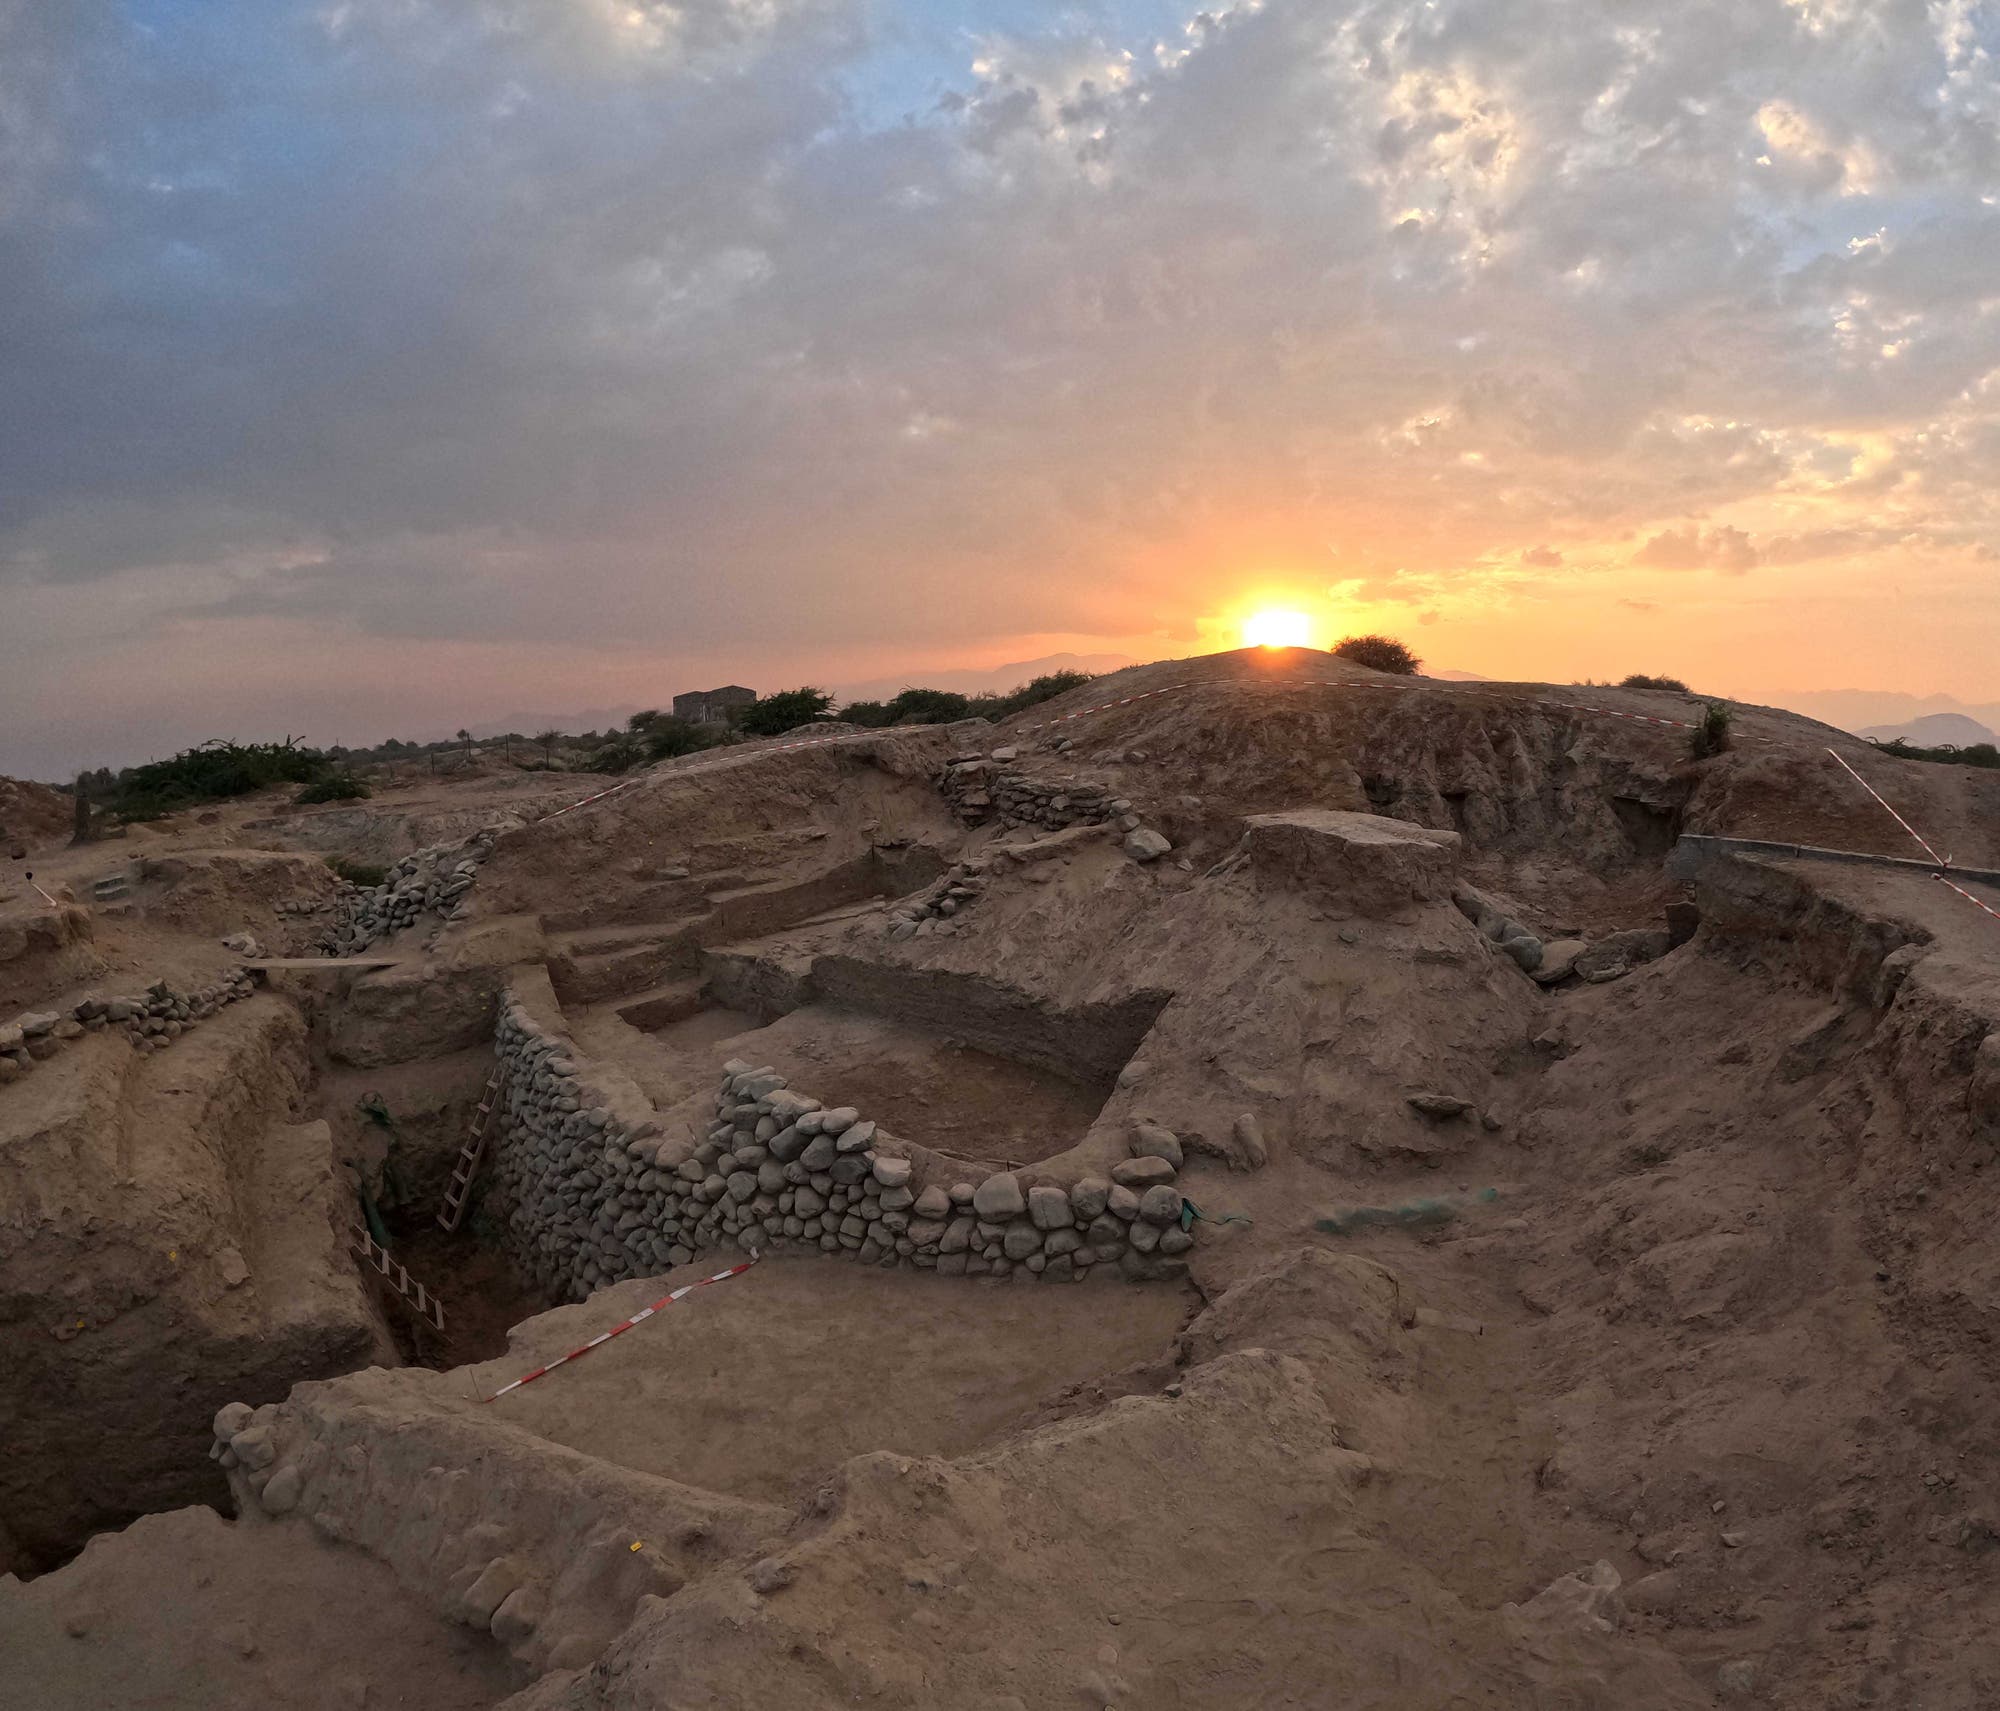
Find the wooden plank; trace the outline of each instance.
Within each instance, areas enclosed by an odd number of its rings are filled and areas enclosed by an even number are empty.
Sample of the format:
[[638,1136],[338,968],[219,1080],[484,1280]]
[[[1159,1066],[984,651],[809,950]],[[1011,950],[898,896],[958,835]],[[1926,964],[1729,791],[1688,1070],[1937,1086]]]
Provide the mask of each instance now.
[[303,967],[308,970],[317,967],[396,967],[403,957],[244,957],[244,966],[259,969],[287,969],[291,967]]

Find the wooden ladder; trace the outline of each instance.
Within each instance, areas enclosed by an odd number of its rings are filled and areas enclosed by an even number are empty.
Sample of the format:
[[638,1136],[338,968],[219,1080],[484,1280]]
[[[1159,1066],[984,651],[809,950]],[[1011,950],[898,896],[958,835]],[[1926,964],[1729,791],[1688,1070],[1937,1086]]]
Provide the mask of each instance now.
[[442,1336],[446,1328],[441,1303],[375,1240],[364,1223],[357,1221],[352,1227],[354,1252],[379,1274],[392,1293],[420,1320]]
[[440,1227],[448,1232],[455,1232],[462,1220],[470,1189],[482,1162],[492,1115],[504,1080],[504,1070],[497,1066],[489,1078],[472,1122],[470,1135],[460,1153],[437,1220]]

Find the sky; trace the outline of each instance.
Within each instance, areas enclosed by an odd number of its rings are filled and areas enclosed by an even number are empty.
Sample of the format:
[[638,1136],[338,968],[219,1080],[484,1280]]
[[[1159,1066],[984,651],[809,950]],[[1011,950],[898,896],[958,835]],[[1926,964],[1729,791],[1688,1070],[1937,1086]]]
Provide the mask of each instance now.
[[1237,644],[1250,612],[1297,609],[1322,644],[1363,629],[1398,634],[1435,666],[1556,682],[1660,671],[1748,700],[1848,689],[2000,702],[2000,7],[1971,0],[1246,0],[1199,9],[1161,0],[0,0],[0,772],[52,777],[221,735],[351,743],[441,734],[515,707],[654,705],[687,687],[839,685],[1072,652],[1168,658]]

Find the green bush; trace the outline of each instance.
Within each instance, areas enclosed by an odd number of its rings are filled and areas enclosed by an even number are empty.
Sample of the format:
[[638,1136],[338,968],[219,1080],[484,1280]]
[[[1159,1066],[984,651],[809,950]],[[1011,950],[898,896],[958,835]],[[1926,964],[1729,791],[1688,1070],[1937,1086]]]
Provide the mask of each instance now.
[[1977,743],[1964,746],[1946,745],[1927,747],[1910,744],[1899,738],[1876,744],[1880,752],[1899,758],[1938,764],[1954,764],[1982,768],[2000,768],[2000,749],[1990,743]]
[[1699,761],[1721,753],[1730,748],[1733,714],[1730,708],[1721,703],[1711,702],[1706,704],[1701,719],[1693,729],[1690,739],[1690,754]]
[[747,736],[770,737],[782,735],[812,722],[831,705],[831,696],[817,688],[803,687],[771,695],[739,710],[735,715],[737,725]]
[[988,717],[1005,718],[1093,681],[1093,674],[1072,670],[1061,670],[1038,676],[995,700],[990,712],[983,699],[972,710]]
[[109,806],[124,820],[150,820],[202,803],[232,798],[282,783],[307,784],[327,772],[329,763],[318,750],[297,746],[289,737],[284,743],[244,745],[217,738],[181,752],[172,758],[119,772]]
[[293,798],[294,804],[303,806],[329,802],[368,799],[372,793],[369,786],[352,772],[330,772],[309,784]]
[[628,736],[617,738],[592,750],[583,761],[581,770],[602,774],[619,774],[646,760],[646,750],[638,740]]
[[1618,688],[1670,691],[1684,693],[1689,693],[1687,684],[1676,678],[1662,675],[1631,674],[1619,681]]
[[869,700],[850,702],[839,710],[838,717],[844,722],[863,727],[880,727],[901,724],[938,724],[976,716],[998,721],[1092,681],[1091,674],[1070,670],[1041,675],[1007,693],[972,696],[928,687],[907,687],[888,702]]
[[699,752],[727,740],[728,731],[719,727],[699,724],[679,717],[657,717],[646,726],[643,733],[647,755],[652,759],[657,760]]
[[1344,639],[1330,651],[1336,656],[1376,671],[1399,675],[1416,675],[1423,661],[1402,643],[1392,638],[1371,634]]
[[907,687],[886,704],[889,724],[939,724],[966,718],[970,705],[969,697],[959,693],[928,688]]

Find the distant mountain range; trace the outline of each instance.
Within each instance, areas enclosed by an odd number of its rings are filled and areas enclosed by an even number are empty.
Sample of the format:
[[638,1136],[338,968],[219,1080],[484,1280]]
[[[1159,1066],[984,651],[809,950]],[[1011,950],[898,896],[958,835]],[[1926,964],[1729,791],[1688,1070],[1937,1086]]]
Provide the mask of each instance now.
[[[1933,715],[1961,715],[1979,727],[1983,734],[1968,740],[1991,742],[1993,730],[2000,730],[2000,702],[1970,705],[1944,693],[1920,696],[1908,692],[1845,690],[1761,694],[1752,698],[1801,713],[1862,736],[1895,730]],[[1948,740],[1964,745],[1964,739],[1944,738]]]
[[1978,720],[1962,713],[1949,712],[1922,715],[1899,724],[1864,727],[1854,734],[1880,742],[1901,741],[1917,747],[1953,746],[1962,748],[1977,744],[1994,744],[2000,740],[1992,729]]

